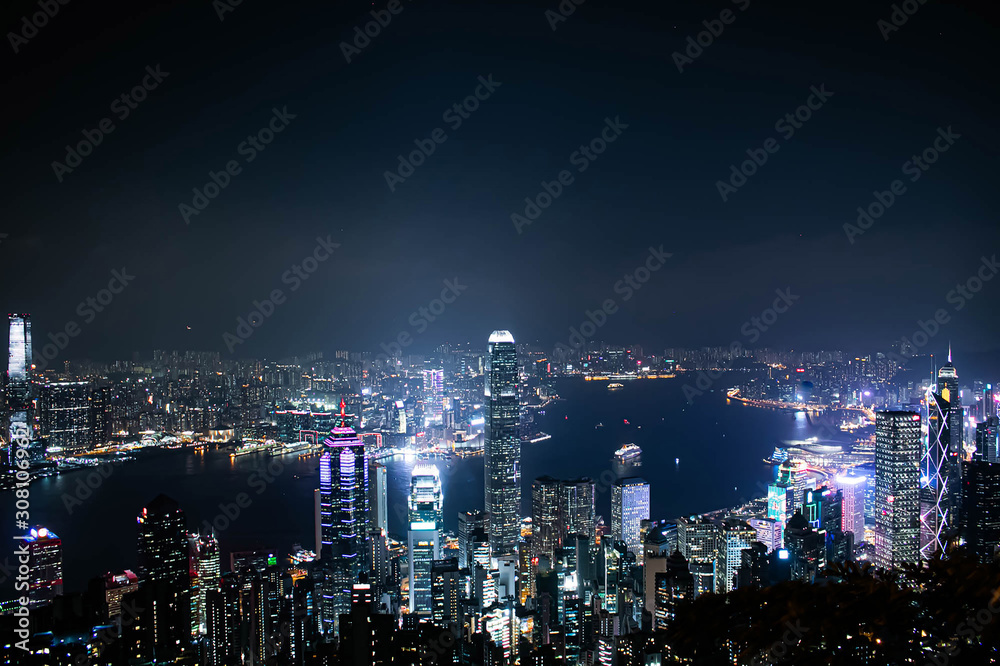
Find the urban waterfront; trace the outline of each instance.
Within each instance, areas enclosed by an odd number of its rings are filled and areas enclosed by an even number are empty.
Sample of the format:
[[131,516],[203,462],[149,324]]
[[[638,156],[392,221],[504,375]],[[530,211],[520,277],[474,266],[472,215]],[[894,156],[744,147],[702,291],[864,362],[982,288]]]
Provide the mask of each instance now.
[[[555,384],[562,398],[535,418],[539,428],[553,437],[540,443],[522,445],[522,515],[530,515],[531,481],[538,476],[555,473],[564,478],[589,476],[597,480],[596,510],[609,523],[610,512],[609,474],[622,475],[612,462],[613,451],[631,441],[642,448],[642,464],[625,473],[644,477],[651,485],[651,515],[666,518],[718,509],[764,495],[772,473],[762,461],[781,440],[803,439],[820,433],[800,414],[762,409],[727,402],[723,391],[708,393],[689,405],[681,393],[683,379],[634,380],[611,392],[606,383],[567,379]],[[161,492],[175,498],[186,513],[190,530],[200,527],[207,521],[215,523],[225,563],[230,552],[269,547],[286,556],[295,542],[310,550],[314,545],[313,493],[318,484],[318,457],[248,455],[231,459],[227,451],[187,449],[146,452],[137,460],[116,467],[88,497],[83,483],[96,472],[92,468],[45,478],[30,485],[33,516],[63,539],[65,589],[82,591],[91,577],[136,566],[136,516],[144,505]],[[443,480],[445,528],[455,531],[458,511],[481,506],[483,499],[483,457],[435,459]],[[388,460],[390,533],[404,538],[405,500],[415,459],[400,456]],[[219,505],[233,506],[238,493],[247,493],[251,503],[230,520]],[[3,492],[5,510],[13,511],[13,491]],[[4,537],[11,543],[12,525],[4,523]]]

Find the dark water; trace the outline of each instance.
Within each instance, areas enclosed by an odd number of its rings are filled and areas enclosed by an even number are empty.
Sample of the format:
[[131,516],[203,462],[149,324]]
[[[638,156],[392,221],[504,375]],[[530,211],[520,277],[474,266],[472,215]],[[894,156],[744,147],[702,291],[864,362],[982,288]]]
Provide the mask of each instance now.
[[[727,404],[721,393],[706,393],[687,406],[679,380],[626,381],[624,389],[608,392],[606,382],[565,381],[557,387],[565,400],[554,403],[537,420],[538,428],[552,435],[550,440],[522,447],[523,513],[530,513],[530,481],[544,473],[559,478],[589,477],[610,480],[615,471],[611,458],[615,448],[632,441],[643,449],[642,466],[630,473],[650,481],[653,518],[667,518],[722,508],[765,493],[762,485],[770,480],[770,469],[760,461],[783,439],[800,439],[816,434],[803,416]],[[294,543],[313,548],[313,491],[318,485],[317,458],[299,459],[294,453],[276,459],[254,454],[231,460],[226,452],[159,451],[115,469],[89,497],[69,510],[63,495],[74,496],[92,471],[81,471],[45,479],[31,485],[31,522],[47,526],[63,539],[65,589],[82,590],[88,579],[104,572],[136,567],[136,514],[160,492],[175,498],[187,514],[192,529],[221,515],[220,505],[233,504],[239,493],[245,493],[250,502],[233,521],[223,517],[216,523],[223,553],[223,567],[228,567],[228,552],[268,546],[286,554]],[[483,507],[483,463],[480,457],[436,461],[443,475],[446,528],[455,529],[457,511]],[[405,497],[414,460],[389,460],[390,531],[401,535],[405,513]],[[9,545],[0,552],[0,564],[13,550],[13,493],[0,494],[2,536]],[[598,510],[610,522],[608,483],[599,483]],[[4,597],[12,596],[9,580],[3,585]]]

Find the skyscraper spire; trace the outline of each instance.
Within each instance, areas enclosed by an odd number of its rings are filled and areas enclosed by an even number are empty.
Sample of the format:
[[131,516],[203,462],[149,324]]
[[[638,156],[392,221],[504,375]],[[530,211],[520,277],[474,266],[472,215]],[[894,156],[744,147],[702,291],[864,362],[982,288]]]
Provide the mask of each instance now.
[[340,427],[342,428],[346,427],[346,418],[347,416],[345,410],[346,404],[342,395],[339,406],[340,408],[340,415],[339,413],[340,421]]
[[948,356],[948,363],[951,364],[952,362],[952,357],[951,344],[949,339]]

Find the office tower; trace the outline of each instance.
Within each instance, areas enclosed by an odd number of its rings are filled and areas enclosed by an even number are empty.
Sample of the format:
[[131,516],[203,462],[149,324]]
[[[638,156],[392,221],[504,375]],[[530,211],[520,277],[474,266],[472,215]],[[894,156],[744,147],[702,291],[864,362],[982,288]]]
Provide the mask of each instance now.
[[433,562],[440,558],[439,532],[433,522],[421,523],[411,523],[408,533],[407,551],[409,562],[409,614],[431,617],[433,608],[432,589],[432,572]]
[[765,546],[765,554],[770,552],[783,546],[783,525],[774,519],[770,518],[751,518],[747,521],[756,533],[756,540]]
[[105,446],[108,442],[111,434],[112,416],[112,400],[113,392],[111,386],[92,386],[90,393],[90,408],[89,412],[90,420],[89,426],[90,430],[90,448]]
[[[754,542],[748,549],[744,549],[741,554],[741,564],[737,574],[736,589],[750,587],[761,588],[769,585],[768,564],[768,553],[767,546],[760,542]],[[788,553],[781,548],[782,552]]]
[[820,515],[819,529],[824,535],[826,546],[826,563],[837,563],[853,560],[854,536],[845,532],[842,527],[843,521],[844,493],[840,490],[835,490],[825,486],[815,491],[810,491],[819,495]]
[[489,538],[493,558],[514,553],[520,536],[520,471],[519,408],[517,356],[514,338],[508,331],[494,331],[489,337],[486,361],[485,392],[485,434],[484,443],[485,510],[489,515]]
[[432,582],[431,588],[432,600],[432,618],[435,624],[442,627],[450,626],[452,623],[459,624],[462,618],[462,614],[459,603],[461,591],[461,581],[457,557],[432,562],[431,572]]
[[951,468],[949,475],[949,493],[953,498],[953,505],[958,507],[958,497],[961,493],[961,487],[960,476],[961,472],[960,463],[963,453],[964,415],[959,387],[957,372],[952,363],[952,351],[949,343],[948,362],[938,370],[937,392],[951,406],[948,415],[948,427],[949,435],[948,458]]
[[595,536],[595,524],[596,520],[594,499],[595,491],[594,482],[588,478],[564,481],[543,475],[534,481],[532,487],[532,540],[535,557],[544,556],[552,561],[554,552],[568,543],[568,537],[577,534],[583,535],[592,541]]
[[488,521],[488,516],[483,512],[478,510],[458,512],[458,526],[457,535],[458,539],[459,563],[460,569],[473,569],[472,559],[471,536],[474,531],[478,529],[484,534]]
[[127,595],[137,591],[139,586],[138,577],[131,570],[126,570],[121,573],[116,574],[109,572],[104,575],[105,587],[105,600],[108,610],[108,619],[114,619],[120,616],[122,612],[122,599]]
[[388,534],[387,466],[372,459],[370,463],[369,479],[371,486],[370,508],[372,517],[372,533],[382,532]]
[[814,530],[802,513],[797,511],[789,520],[785,532],[786,547],[791,561],[791,577],[795,580],[800,580],[812,583],[821,569],[826,566],[826,550],[825,535],[821,532]]
[[410,523],[433,523],[439,531],[443,526],[443,498],[442,485],[438,468],[432,464],[418,464],[413,467],[411,474],[410,491],[408,498],[408,519]]
[[273,646],[269,638],[273,627],[272,620],[270,581],[257,570],[247,567],[239,575],[241,616],[243,624],[241,634],[245,636],[244,653],[247,662],[254,664],[263,663],[272,656]]
[[[921,464],[920,493],[920,548],[921,558],[928,559],[938,552],[944,552],[955,519],[956,507],[953,496],[948,489],[952,487],[951,476],[955,471],[949,453],[952,439],[950,434],[952,405],[945,396],[928,390],[926,398],[928,413],[928,427],[927,444],[923,449]],[[943,389],[946,394],[950,394],[950,388],[944,384]],[[947,371],[946,366],[941,368],[941,374]]]
[[719,531],[716,525],[710,521],[692,516],[679,518],[677,522],[678,532],[678,548],[687,561],[695,583],[695,595],[699,596],[703,593],[716,591],[715,573],[718,559],[719,541]]
[[443,425],[443,405],[444,401],[443,388],[443,369],[429,369],[423,371],[424,426]]
[[213,532],[203,534],[195,534],[189,535],[189,548],[191,561],[190,570],[192,577],[192,622],[193,634],[200,635],[206,633],[207,597],[207,592],[218,588],[221,570],[219,544]]
[[227,666],[234,663],[239,663],[240,653],[240,624],[241,620],[239,587],[236,575],[230,571],[221,575],[218,589],[208,590],[206,594],[206,638],[205,653],[207,666]]
[[360,574],[368,569],[365,562],[368,549],[367,540],[369,533],[369,487],[368,468],[364,443],[347,423],[346,404],[341,398],[340,412],[336,417],[338,424],[323,441],[323,452],[320,459],[320,491],[322,546],[321,567],[324,572],[321,611],[323,633],[328,635],[335,632],[338,617],[349,610],[351,589],[359,579]]
[[636,477],[630,477],[616,481],[612,487],[612,538],[617,541],[624,541],[628,546],[629,550],[635,554],[640,565],[643,554],[641,532],[641,524],[643,520],[648,520],[650,515],[650,486],[644,479]]
[[62,545],[61,540],[57,535],[43,527],[30,529],[30,531],[23,541],[27,544],[29,573],[28,578],[28,606],[34,608],[51,603],[53,599],[63,593]]
[[920,528],[920,513],[919,492],[921,449],[920,414],[902,411],[889,411],[876,413],[875,540],[875,565],[887,571],[903,564],[919,562]]
[[976,448],[975,459],[990,462],[1000,462],[1000,419],[994,413],[986,416],[985,420],[977,424],[976,429]]
[[187,533],[184,513],[173,499],[161,494],[146,506],[137,518],[139,575],[150,596],[142,606],[149,615],[148,626],[151,632],[151,645],[158,658],[175,658],[186,646],[190,637],[190,580]]
[[864,517],[865,511],[864,498],[867,487],[867,478],[863,476],[852,476],[838,475],[836,479],[836,484],[843,494],[842,515],[842,531],[854,533],[854,544],[861,544],[865,539],[864,528],[865,522]]
[[[18,439],[32,439],[34,435],[32,426],[33,420],[30,414],[32,395],[32,366],[31,323],[29,314],[9,314],[9,340],[6,391],[6,402],[9,413],[8,430],[8,440],[11,444]],[[8,460],[14,460],[12,454]]]
[[644,600],[644,610],[650,613],[655,613],[656,581],[656,575],[666,572],[669,555],[662,553],[657,549],[652,551],[647,545],[642,569]]
[[964,472],[962,482],[963,488],[962,535],[966,543],[966,547],[972,556],[984,564],[992,563],[996,559],[1000,545],[1000,464],[983,461],[963,462]]
[[48,450],[67,454],[83,452],[89,449],[92,443],[90,386],[88,382],[74,381],[55,381],[42,384],[40,388],[40,435],[48,440]]
[[558,623],[563,629],[567,659],[567,663],[576,663],[579,655],[582,633],[581,584],[578,571],[577,548],[563,548],[556,551],[553,569],[556,575],[557,587],[556,603]]
[[[627,551],[627,545],[623,542],[614,542],[610,539],[604,539],[603,543],[604,549],[603,594],[603,606],[609,613],[616,614],[620,612],[622,591],[624,580],[627,573],[625,558]],[[541,588],[538,595],[541,596]]]
[[784,543],[784,527],[794,511],[795,507],[795,488],[793,476],[793,468],[788,461],[784,461],[778,468],[776,481],[768,486],[767,505],[767,518],[774,520],[779,527],[779,546]]
[[658,631],[666,629],[675,618],[678,607],[683,603],[694,598],[695,594],[695,581],[688,568],[688,563],[679,550],[675,550],[666,560],[666,566],[664,571],[655,573],[655,592],[653,616],[653,629]]
[[409,584],[409,613],[428,616],[432,615],[432,568],[434,560],[440,559],[440,531],[442,527],[443,496],[439,470],[435,465],[418,464],[412,469],[408,507],[409,532],[408,537]]
[[736,576],[742,561],[742,551],[748,548],[757,540],[756,532],[746,521],[735,519],[726,519],[722,525],[718,569],[719,574],[716,586],[719,593],[725,593],[735,589]]

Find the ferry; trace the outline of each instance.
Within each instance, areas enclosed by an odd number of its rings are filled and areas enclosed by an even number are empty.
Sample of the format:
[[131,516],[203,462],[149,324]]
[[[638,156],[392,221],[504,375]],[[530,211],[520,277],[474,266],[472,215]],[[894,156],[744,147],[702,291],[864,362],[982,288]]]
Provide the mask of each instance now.
[[620,389],[624,387],[624,385],[620,383],[610,383],[607,387],[608,390],[616,390]]
[[619,449],[615,451],[614,457],[615,461],[621,464],[624,464],[637,462],[642,452],[640,447],[633,443],[627,443]]

